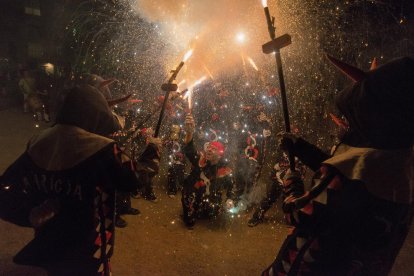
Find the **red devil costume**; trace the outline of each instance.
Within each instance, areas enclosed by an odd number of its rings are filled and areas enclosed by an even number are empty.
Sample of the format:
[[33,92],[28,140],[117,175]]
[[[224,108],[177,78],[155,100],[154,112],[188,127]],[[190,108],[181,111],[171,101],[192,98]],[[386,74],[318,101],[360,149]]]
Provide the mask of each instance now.
[[[270,186],[267,191],[265,198],[262,199],[252,217],[248,222],[248,226],[252,227],[256,226],[263,221],[265,214],[273,205],[279,197],[284,198],[283,191],[283,179],[285,175],[289,168],[289,161],[287,156],[284,154],[281,156],[279,156],[279,161],[276,163],[271,171],[270,178]],[[296,156],[295,161],[295,170],[299,172],[303,180],[306,170],[302,163]]]
[[[234,183],[232,179],[231,169],[220,159],[217,164],[213,164],[205,159],[201,154],[196,151],[193,140],[191,140],[183,149],[186,156],[192,165],[192,169],[188,177],[184,180],[184,184],[182,194],[183,218],[185,223],[188,227],[192,227],[195,223],[196,218],[209,218],[216,217],[222,209],[222,191],[225,190],[227,199],[234,199]],[[224,146],[219,142],[215,141],[210,143],[210,146],[215,148],[221,157],[224,153]]]
[[[265,152],[265,146],[270,133],[271,124],[269,119],[258,108],[248,107],[244,107],[244,108],[235,129],[233,129],[233,138],[237,147],[237,151],[235,169],[235,175],[237,186],[237,195],[238,199],[247,198],[254,186],[261,172],[262,166],[264,162]],[[260,113],[263,117],[263,119],[260,118]]]
[[[109,261],[113,251],[114,237],[115,197],[117,190],[128,192],[137,188],[138,182],[135,174],[131,169],[132,164],[122,152],[114,141],[103,136],[117,131],[120,127],[117,118],[113,116],[107,102],[100,92],[91,86],[86,85],[81,87],[76,87],[69,92],[57,117],[55,125],[30,140],[26,150],[6,171],[1,178],[0,201],[0,218],[19,225],[35,228],[35,237],[15,256],[14,261],[19,264],[32,265],[44,267],[52,275],[110,275]],[[158,154],[156,148],[149,146],[144,154],[149,161]]]
[[330,58],[338,67],[354,80],[354,84],[340,93],[337,102],[338,107],[348,121],[349,128],[331,157],[299,138],[294,144],[293,152],[307,165],[316,172],[311,190],[305,193],[300,191],[300,179],[290,173],[283,183],[287,196],[283,206],[284,210],[290,213],[296,225],[283,244],[274,263],[264,271],[262,275],[388,275],[406,236],[411,222],[414,176],[413,168],[414,116],[414,61],[409,58],[397,59],[367,73],[334,59]]
[[[109,79],[105,79],[98,75],[94,74],[83,74],[80,79],[80,83],[92,86],[99,90],[108,102],[109,106],[112,108],[121,103],[129,99],[131,94],[121,98],[115,99],[112,98],[112,94],[110,89],[110,85],[117,81],[113,78]],[[140,213],[139,209],[132,208],[131,204],[131,200],[130,193],[118,191],[116,195],[116,215],[115,226],[120,227],[127,227],[127,221],[122,218],[121,215],[128,214],[132,215],[136,215]],[[118,115],[117,113],[113,111],[113,114],[118,120],[122,129],[113,136],[112,137],[121,148],[121,149],[125,150],[125,146],[121,138],[123,138],[122,131],[123,133],[126,121],[126,118]]]

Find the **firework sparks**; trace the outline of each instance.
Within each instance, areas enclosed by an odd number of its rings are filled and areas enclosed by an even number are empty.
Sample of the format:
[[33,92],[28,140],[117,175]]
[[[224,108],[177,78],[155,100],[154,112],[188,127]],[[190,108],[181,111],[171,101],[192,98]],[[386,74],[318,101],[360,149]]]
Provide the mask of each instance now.
[[248,57],[248,60],[252,67],[257,71],[259,71],[258,67],[257,66],[251,57]]
[[186,95],[188,100],[188,103],[190,111],[191,113],[192,107],[192,100],[194,88],[199,85],[208,78],[205,76],[203,76],[203,77],[197,80],[189,87],[188,92]]
[[[274,76],[274,64],[262,53],[258,42],[267,41],[269,35],[263,15],[263,8],[269,6],[274,14],[278,34],[290,33],[293,43],[283,51],[283,59],[289,103],[293,107],[291,117],[304,133],[326,133],[315,139],[319,143],[331,143],[326,130],[320,127],[321,113],[328,114],[333,111],[334,94],[339,90],[337,74],[323,59],[323,50],[341,57],[355,57],[354,64],[367,64],[372,56],[378,56],[381,63],[396,55],[410,55],[413,51],[408,44],[399,44],[395,38],[384,36],[384,30],[389,33],[394,29],[403,32],[404,25],[393,21],[404,17],[401,13],[396,14],[382,6],[371,3],[369,8],[360,9],[363,1],[335,1],[329,0],[313,1],[292,0],[270,1],[257,1],[256,5],[250,0],[220,0],[214,1],[162,0],[98,1],[83,1],[67,28],[66,39],[72,43],[66,44],[75,49],[74,64],[75,70],[88,71],[95,69],[103,74],[119,79],[119,85],[130,91],[140,87],[137,99],[145,99],[143,103],[137,103],[142,114],[151,110],[153,101],[158,96],[153,92],[159,90],[160,79],[166,79],[178,56],[188,51],[189,46],[198,52],[193,56],[181,76],[190,84],[200,76],[205,75],[224,86],[231,93],[230,100],[237,106],[250,100],[246,96],[254,93],[259,94],[277,85],[278,77]],[[241,52],[247,64],[249,55],[260,70],[260,74],[249,74],[241,62]],[[236,46],[238,30],[249,37],[243,43]],[[201,101],[196,100],[202,92],[194,96],[194,108],[202,108]],[[279,98],[271,104],[280,109]],[[323,102],[322,111],[318,112],[314,106],[319,106]],[[344,27],[344,22],[353,22],[352,26]],[[381,45],[374,46],[381,36]],[[275,114],[274,118],[279,118],[280,114]]]
[[214,79],[212,74],[210,70],[208,69],[206,65],[203,65],[203,67],[211,79]]

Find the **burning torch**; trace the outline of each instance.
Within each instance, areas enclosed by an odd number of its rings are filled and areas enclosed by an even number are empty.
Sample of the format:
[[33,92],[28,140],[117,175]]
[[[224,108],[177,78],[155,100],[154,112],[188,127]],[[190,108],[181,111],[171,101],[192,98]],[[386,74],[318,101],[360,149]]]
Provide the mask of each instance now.
[[[287,46],[291,44],[291,38],[289,34],[285,34],[277,38],[275,33],[276,29],[275,24],[275,18],[270,15],[269,9],[267,5],[267,0],[262,0],[262,5],[263,5],[268,27],[268,29],[271,40],[262,46],[262,49],[265,54],[275,53],[276,64],[276,68],[278,75],[280,87],[280,92],[282,100],[283,116],[284,117],[285,129],[286,132],[291,132],[290,125],[288,107],[287,102],[286,91],[281,58],[280,49]],[[291,149],[288,149],[288,153],[290,168],[293,171],[295,168],[295,162],[293,154]]]
[[183,67],[185,62],[189,59],[192,54],[193,50],[191,48],[185,55],[183,59],[180,63],[176,68],[176,69],[171,71],[172,74],[169,79],[167,83],[166,83],[161,86],[161,89],[166,92],[165,95],[159,118],[157,124],[154,135],[154,137],[158,137],[162,121],[167,104],[170,92],[171,91],[176,91],[178,88],[177,84],[173,84],[173,83],[182,67]]

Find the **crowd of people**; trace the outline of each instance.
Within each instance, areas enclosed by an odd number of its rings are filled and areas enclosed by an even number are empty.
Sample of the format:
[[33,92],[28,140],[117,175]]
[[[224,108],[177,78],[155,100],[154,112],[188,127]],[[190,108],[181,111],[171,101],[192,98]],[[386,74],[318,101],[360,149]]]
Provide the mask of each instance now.
[[0,71],[0,109],[6,109],[18,105],[24,113],[28,113],[33,115],[35,121],[40,122],[42,121],[47,123],[51,121],[50,116],[51,111],[50,109],[54,103],[57,89],[55,85],[59,80],[50,72],[44,68],[32,69],[28,66],[24,66],[20,65],[20,67],[12,70],[13,69],[2,68]]
[[[0,205],[0,218],[15,224],[34,228],[34,238],[13,258],[16,263],[43,267],[52,275],[110,275],[110,258],[113,251],[115,227],[127,227],[127,222],[122,215],[136,215],[141,212],[131,206],[131,198],[141,197],[150,201],[158,201],[153,186],[153,178],[158,174],[162,157],[167,167],[166,190],[172,201],[181,190],[182,219],[186,228],[193,229],[198,219],[214,219],[226,213],[253,210],[247,225],[253,227],[264,221],[265,213],[277,199],[281,200],[286,223],[292,226],[292,230],[283,244],[273,264],[264,271],[262,275],[387,275],[407,234],[412,218],[412,185],[414,181],[413,147],[414,137],[414,93],[414,61],[409,58],[397,59],[366,73],[329,56],[331,61],[353,80],[353,85],[339,93],[337,105],[343,116],[342,133],[339,144],[328,153],[307,142],[297,134],[278,132],[269,110],[257,101],[241,103],[235,117],[227,116],[230,105],[226,89],[220,87],[202,111],[194,112],[184,107],[179,94],[172,93],[169,112],[165,120],[170,127],[163,139],[155,136],[150,126],[137,123],[137,114],[128,110],[114,110],[114,103],[121,106],[131,95],[115,99],[110,91],[111,80],[92,74],[85,75],[66,93],[52,126],[30,140],[26,150],[1,176]],[[30,73],[24,71],[19,86],[24,96],[23,111],[31,110],[39,120],[49,120],[48,111]],[[278,148],[266,194],[257,201],[253,198],[268,150]],[[305,186],[307,168],[315,173],[310,184]],[[268,147],[274,136],[278,142],[277,147]],[[295,156],[295,164],[289,164],[288,153]],[[386,166],[388,170],[378,171],[379,164]],[[178,107],[180,116],[173,109]]]

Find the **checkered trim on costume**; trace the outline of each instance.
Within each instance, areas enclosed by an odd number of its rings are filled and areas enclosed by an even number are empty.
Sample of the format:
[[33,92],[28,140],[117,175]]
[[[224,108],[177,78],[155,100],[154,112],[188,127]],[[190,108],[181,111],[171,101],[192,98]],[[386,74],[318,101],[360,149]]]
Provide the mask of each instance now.
[[104,276],[111,276],[110,259],[110,255],[111,257],[113,252],[114,236],[114,220],[113,222],[114,214],[114,198],[110,196],[110,195],[103,191],[101,187],[96,187],[96,194],[94,203],[95,205],[95,232],[96,236],[94,244],[94,253],[93,257],[97,260],[97,275]]

